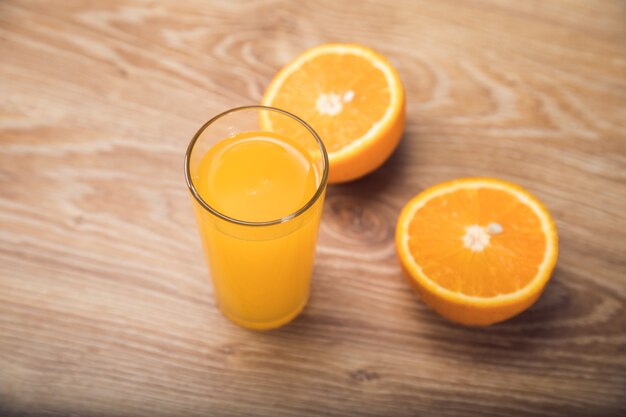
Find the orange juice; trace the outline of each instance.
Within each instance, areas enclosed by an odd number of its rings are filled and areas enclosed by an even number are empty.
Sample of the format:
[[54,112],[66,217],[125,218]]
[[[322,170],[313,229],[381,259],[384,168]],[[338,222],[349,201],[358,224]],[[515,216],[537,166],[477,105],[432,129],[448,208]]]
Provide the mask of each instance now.
[[[206,152],[191,175],[198,194],[214,210],[227,217],[251,224],[244,225],[217,217],[206,211],[198,203],[194,205],[218,303],[222,313],[235,322],[245,327],[260,329],[277,327],[291,320],[301,311],[307,302],[318,228],[323,202],[323,195],[314,202],[312,206],[295,216],[293,215],[308,204],[317,191],[322,176],[306,150],[289,139],[270,132],[244,132],[219,141]],[[270,222],[284,218],[286,221],[263,226],[262,222]]]

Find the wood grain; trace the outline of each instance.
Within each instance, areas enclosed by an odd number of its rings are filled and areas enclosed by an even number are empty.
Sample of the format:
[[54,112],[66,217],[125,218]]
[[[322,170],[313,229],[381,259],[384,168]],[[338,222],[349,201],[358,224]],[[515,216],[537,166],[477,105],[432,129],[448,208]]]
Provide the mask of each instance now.
[[[438,415],[531,416],[626,416],[626,3],[619,1],[434,1],[358,2],[218,1],[216,2],[82,1],[1,1],[0,6],[0,415],[142,416],[314,416],[393,416]],[[322,225],[311,301],[301,318],[276,332],[256,333],[239,329],[220,316],[214,303],[182,173],[182,156],[190,136],[211,116],[230,107],[258,102],[273,73],[304,49],[329,40],[365,43],[388,56],[400,71],[408,96],[408,124],[400,147],[382,168],[359,182],[329,188]],[[466,329],[445,322],[417,300],[402,276],[395,254],[393,231],[398,211],[411,196],[438,181],[470,175],[496,176],[520,183],[541,198],[555,216],[562,244],[557,270],[543,297],[531,310],[508,322],[485,329]]]

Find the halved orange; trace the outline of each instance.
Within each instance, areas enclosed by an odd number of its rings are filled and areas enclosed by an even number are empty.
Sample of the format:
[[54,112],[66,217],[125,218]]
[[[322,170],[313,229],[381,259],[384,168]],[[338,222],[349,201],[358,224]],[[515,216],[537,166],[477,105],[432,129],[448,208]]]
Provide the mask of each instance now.
[[427,189],[412,199],[402,210],[396,227],[396,243],[401,263],[424,301],[449,320],[468,325],[487,325],[508,319],[523,311],[537,300],[548,281],[555,266],[558,252],[558,237],[554,222],[549,212],[538,199],[519,186],[505,181],[489,178],[467,178],[443,183]]
[[[399,143],[405,125],[405,96],[398,73],[384,57],[369,48],[353,44],[326,44],[305,51],[276,75],[266,90],[261,104],[286,110],[302,118],[319,134],[329,153],[329,183],[345,182],[366,175],[378,167],[388,158]],[[275,130],[288,134],[288,129],[271,126]]]

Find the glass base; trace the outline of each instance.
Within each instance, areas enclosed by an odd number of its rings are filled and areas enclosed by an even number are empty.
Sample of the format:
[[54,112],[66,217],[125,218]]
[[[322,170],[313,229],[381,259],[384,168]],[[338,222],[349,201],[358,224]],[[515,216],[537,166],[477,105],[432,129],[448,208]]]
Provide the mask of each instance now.
[[270,330],[275,329],[287,324],[297,317],[300,314],[307,304],[308,300],[306,300],[302,305],[292,312],[285,316],[279,319],[273,321],[267,322],[260,322],[248,321],[241,319],[237,317],[231,316],[225,312],[220,308],[221,313],[227,318],[234,323],[238,325],[247,329],[256,330]]

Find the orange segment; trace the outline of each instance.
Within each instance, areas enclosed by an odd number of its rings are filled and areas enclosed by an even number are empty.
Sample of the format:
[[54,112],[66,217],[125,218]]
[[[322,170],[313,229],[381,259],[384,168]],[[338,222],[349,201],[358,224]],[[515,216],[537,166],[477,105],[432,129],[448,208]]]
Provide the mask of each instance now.
[[[382,164],[394,150],[400,140],[404,126],[405,115],[404,92],[397,72],[384,57],[363,46],[351,44],[326,44],[306,51],[280,71],[271,82],[262,101],[264,105],[276,107],[289,111],[305,120],[321,137],[328,151],[330,164],[329,182],[334,183],[352,180],[367,174]],[[263,120],[265,127],[289,135],[289,127],[277,125],[279,121],[269,114]]]
[[485,325],[508,319],[529,307],[538,298],[549,278],[556,262],[558,247],[556,228],[548,210],[534,197],[519,186],[500,180],[484,178],[470,178],[447,182],[426,190],[411,200],[403,209],[397,225],[396,242],[401,263],[425,301],[447,319],[470,325]]

